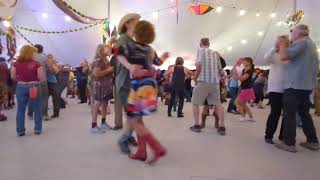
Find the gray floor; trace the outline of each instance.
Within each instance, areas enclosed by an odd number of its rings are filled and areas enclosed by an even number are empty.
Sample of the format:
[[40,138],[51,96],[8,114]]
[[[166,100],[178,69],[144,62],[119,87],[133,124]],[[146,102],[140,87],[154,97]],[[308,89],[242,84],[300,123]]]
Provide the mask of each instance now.
[[[186,119],[170,119],[165,116],[165,107],[160,105],[158,114],[146,118],[146,123],[168,149],[168,155],[164,158],[154,167],[150,167],[141,162],[132,161],[125,156],[120,154],[116,142],[121,132],[108,132],[103,135],[94,135],[89,133],[90,120],[89,107],[85,105],[78,105],[72,101],[67,110],[62,111],[62,118],[44,123],[44,135],[36,136],[32,134],[33,121],[26,120],[28,131],[26,137],[17,138],[15,132],[15,110],[7,111],[9,121],[0,123],[0,180],[98,180],[102,179],[119,180],[301,180],[320,180],[320,153],[308,151],[299,147],[299,153],[295,154],[286,153],[264,143],[263,138],[266,118],[269,110],[255,110],[258,123],[239,123],[239,117],[231,115],[226,115],[228,133],[226,137],[219,136],[213,128],[211,122],[206,130],[200,134],[196,134],[189,131],[189,127],[192,123],[191,105],[187,104],[185,109]],[[303,141],[302,131],[298,130],[298,142]],[[315,118],[317,130],[320,130],[320,118]],[[112,119],[112,115],[108,119]]]

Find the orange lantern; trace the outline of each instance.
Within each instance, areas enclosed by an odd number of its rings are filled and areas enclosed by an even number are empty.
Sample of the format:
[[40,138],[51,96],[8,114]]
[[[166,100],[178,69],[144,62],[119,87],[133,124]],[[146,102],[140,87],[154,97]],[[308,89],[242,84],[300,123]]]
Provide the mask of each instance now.
[[189,6],[189,10],[192,14],[197,15],[203,15],[209,13],[212,9],[213,11],[213,7],[210,6],[205,4],[193,4]]

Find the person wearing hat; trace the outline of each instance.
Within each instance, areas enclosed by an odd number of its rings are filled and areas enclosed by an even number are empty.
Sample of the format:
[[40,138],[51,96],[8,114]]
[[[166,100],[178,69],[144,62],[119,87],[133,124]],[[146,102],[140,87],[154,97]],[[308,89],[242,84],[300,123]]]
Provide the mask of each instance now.
[[[122,115],[123,109],[127,104],[127,100],[129,95],[130,87],[130,77],[129,70],[119,63],[115,57],[110,61],[113,64],[115,75],[115,125],[114,130],[122,129],[123,125]],[[134,42],[133,38],[134,36],[134,30],[136,25],[141,17],[139,14],[131,13],[124,16],[120,21],[118,28],[120,35],[116,43],[116,46],[119,47],[125,44],[130,42]],[[121,151],[125,154],[131,154],[129,144],[137,145],[136,139],[132,136],[133,132],[133,128],[128,125],[127,126],[123,134],[120,138],[118,142]]]

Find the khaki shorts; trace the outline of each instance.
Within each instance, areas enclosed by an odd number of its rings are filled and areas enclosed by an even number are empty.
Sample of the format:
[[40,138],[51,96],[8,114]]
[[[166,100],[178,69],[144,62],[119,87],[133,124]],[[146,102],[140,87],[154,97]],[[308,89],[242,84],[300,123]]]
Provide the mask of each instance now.
[[193,91],[192,104],[195,105],[203,105],[207,99],[208,105],[221,105],[220,91],[220,87],[219,84],[213,84],[198,82],[195,87]]

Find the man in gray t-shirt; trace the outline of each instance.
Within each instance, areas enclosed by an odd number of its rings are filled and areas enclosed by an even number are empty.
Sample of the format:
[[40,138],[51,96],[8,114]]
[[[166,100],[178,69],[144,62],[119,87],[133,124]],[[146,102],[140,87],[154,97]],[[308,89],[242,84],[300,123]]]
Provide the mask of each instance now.
[[[48,92],[47,73],[47,67],[48,69],[47,60],[47,56],[43,55],[43,46],[41,45],[35,45],[36,49],[37,47],[37,52],[34,56],[34,59],[40,63],[44,70],[42,79],[41,84],[41,90],[42,108],[43,119],[46,120],[50,120],[49,116],[48,115]],[[33,115],[33,111],[30,105],[28,107],[28,116],[31,118]]]
[[279,54],[282,60],[288,62],[288,70],[287,68],[288,77],[285,84],[285,89],[283,101],[284,131],[284,138],[283,143],[275,145],[280,149],[291,152],[296,152],[296,114],[298,113],[302,119],[303,127],[303,131],[307,138],[307,142],[299,144],[303,147],[313,150],[319,150],[319,144],[312,118],[309,112],[311,106],[310,99],[310,95],[316,84],[316,79],[318,72],[319,64],[319,60],[316,46],[309,36],[309,28],[305,25],[299,25],[292,30],[292,44],[288,47],[286,47],[287,42],[284,41],[279,43]]

